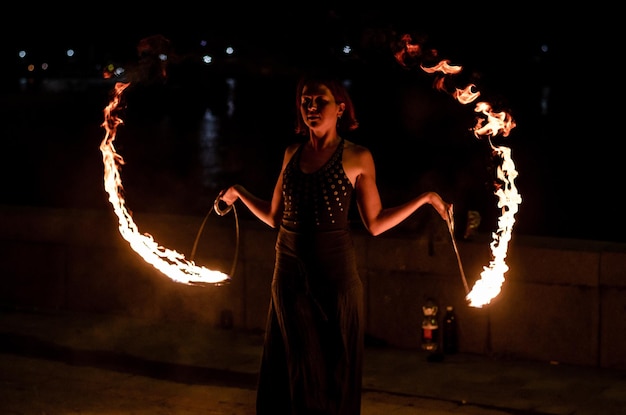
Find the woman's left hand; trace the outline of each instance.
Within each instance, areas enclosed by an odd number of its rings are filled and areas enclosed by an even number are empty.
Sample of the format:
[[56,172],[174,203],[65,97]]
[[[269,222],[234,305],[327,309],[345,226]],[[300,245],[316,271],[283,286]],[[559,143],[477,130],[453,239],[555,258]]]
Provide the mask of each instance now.
[[430,196],[430,204],[432,205],[442,218],[443,220],[448,221],[452,220],[453,205],[446,202],[442,199],[438,193],[432,192]]

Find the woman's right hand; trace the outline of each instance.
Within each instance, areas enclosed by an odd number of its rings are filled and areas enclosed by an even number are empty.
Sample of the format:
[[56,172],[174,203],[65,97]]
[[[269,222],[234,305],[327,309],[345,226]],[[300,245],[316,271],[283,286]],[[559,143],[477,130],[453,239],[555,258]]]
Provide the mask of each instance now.
[[237,189],[238,185],[234,185],[232,186],[222,190],[218,195],[218,199],[224,202],[229,206],[236,202],[239,197],[239,193]]
[[[223,216],[227,214],[231,210],[233,205],[239,197],[239,192],[238,194],[234,185],[228,188],[221,191],[220,192],[214,202],[213,208],[218,215]],[[220,202],[224,203],[226,207],[221,206]]]

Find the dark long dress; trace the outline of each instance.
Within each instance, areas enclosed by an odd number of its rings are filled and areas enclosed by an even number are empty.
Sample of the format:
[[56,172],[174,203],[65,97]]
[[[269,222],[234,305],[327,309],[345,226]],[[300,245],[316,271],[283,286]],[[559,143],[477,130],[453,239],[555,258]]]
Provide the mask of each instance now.
[[348,211],[353,189],[342,167],[343,139],[329,161],[316,172],[309,174],[302,173],[299,167],[301,147],[295,153],[284,172],[283,183],[285,210],[276,243],[276,258],[257,395],[257,415],[359,415],[361,406],[363,347],[363,295],[362,284],[358,274],[353,244],[348,225]]

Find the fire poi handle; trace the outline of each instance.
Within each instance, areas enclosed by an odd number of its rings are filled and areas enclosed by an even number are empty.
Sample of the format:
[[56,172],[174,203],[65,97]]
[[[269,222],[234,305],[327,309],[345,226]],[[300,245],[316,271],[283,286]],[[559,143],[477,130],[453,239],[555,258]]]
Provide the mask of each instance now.
[[[215,211],[219,216],[223,216],[232,210],[233,210],[235,218],[236,238],[236,247],[232,265],[229,275],[231,277],[234,275],[238,259],[240,233],[238,216],[234,204],[228,205],[225,209],[221,209],[219,205],[220,200],[218,195],[214,202],[213,208],[208,211],[203,220],[198,230],[193,246],[190,257],[192,261],[195,257],[196,252],[200,237],[204,229],[206,223],[212,211]],[[192,283],[198,284],[194,282]]]
[[[220,202],[222,202],[218,196],[215,200],[214,203],[213,207],[215,211],[219,216],[223,216],[227,214],[232,209],[233,205],[227,205],[223,210],[220,206]],[[226,203],[221,203],[224,204]]]
[[468,295],[470,291],[464,272],[460,257],[456,243],[454,233],[453,207],[451,204],[448,210],[448,217],[446,221],[448,226],[449,233],[450,233],[454,249],[456,255],[459,268],[462,279],[466,293]]

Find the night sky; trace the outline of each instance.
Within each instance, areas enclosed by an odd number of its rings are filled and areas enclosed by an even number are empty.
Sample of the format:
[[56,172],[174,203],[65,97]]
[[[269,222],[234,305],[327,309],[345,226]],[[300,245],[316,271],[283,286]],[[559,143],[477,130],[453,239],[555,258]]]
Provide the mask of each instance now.
[[[357,65],[387,77],[396,73],[391,48],[401,34],[408,33],[438,51],[439,55],[463,66],[482,82],[484,91],[510,108],[517,125],[507,139],[517,161],[522,198],[534,199],[534,203],[522,204],[520,210],[528,208],[528,215],[539,217],[547,233],[554,236],[626,242],[626,223],[619,202],[624,176],[619,138],[623,136],[618,122],[607,122],[605,117],[614,112],[615,97],[605,85],[614,85],[610,72],[602,69],[611,66],[611,46],[617,31],[611,24],[612,11],[588,9],[548,10],[526,3],[519,7],[510,4],[488,10],[486,5],[452,9],[450,4],[398,4],[356,9],[345,6],[332,9],[310,4],[273,7],[262,4],[249,5],[231,1],[210,12],[205,5],[177,3],[163,7],[128,11],[124,4],[110,2],[99,8],[77,9],[57,3],[32,10],[18,4],[18,11],[4,14],[16,23],[2,26],[4,40],[1,52],[11,54],[23,47],[28,47],[45,56],[65,41],[90,46],[92,52],[121,62],[136,59],[138,41],[151,35],[163,35],[182,56],[196,53],[196,38],[203,37],[217,50],[228,42],[253,59],[266,59],[283,66],[304,66],[337,60],[346,41],[354,47],[352,58]],[[544,91],[549,96],[547,110],[540,109],[541,95]]]

